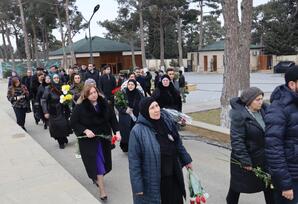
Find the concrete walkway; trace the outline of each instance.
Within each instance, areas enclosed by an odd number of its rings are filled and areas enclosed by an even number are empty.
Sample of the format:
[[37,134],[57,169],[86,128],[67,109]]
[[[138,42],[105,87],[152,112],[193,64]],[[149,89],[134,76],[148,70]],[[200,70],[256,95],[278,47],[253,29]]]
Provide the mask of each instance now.
[[32,204],[61,204],[87,203],[89,204],[98,203],[98,201],[54,159],[37,143],[24,131],[16,125],[15,121],[8,116],[1,108],[0,111],[0,131],[1,129],[0,141],[0,204],[8,204],[12,203],[17,204],[21,204],[25,203]]

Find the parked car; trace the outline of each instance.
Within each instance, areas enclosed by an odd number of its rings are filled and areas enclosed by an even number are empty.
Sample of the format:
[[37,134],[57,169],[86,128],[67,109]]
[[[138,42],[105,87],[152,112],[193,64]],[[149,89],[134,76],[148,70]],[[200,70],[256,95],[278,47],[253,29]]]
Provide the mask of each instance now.
[[274,73],[284,73],[291,68],[295,66],[295,62],[291,61],[281,61],[276,65],[274,67]]

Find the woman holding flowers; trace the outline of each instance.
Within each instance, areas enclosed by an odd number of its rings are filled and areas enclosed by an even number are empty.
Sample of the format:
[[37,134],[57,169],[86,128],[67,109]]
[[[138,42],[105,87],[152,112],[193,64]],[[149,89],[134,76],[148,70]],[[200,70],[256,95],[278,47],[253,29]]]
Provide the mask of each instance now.
[[130,136],[128,155],[129,159],[129,169],[133,195],[134,204],[183,204],[183,197],[185,197],[185,188],[183,178],[182,167],[192,168],[192,160],[190,156],[183,145],[175,124],[167,113],[163,111],[160,111],[160,107],[153,97],[149,97],[141,100],[139,108],[140,112],[136,125],[132,129]]
[[89,85],[85,85],[76,106],[73,111],[71,118],[71,126],[79,139],[79,147],[81,152],[81,156],[86,170],[89,177],[91,179],[99,186],[100,200],[107,200],[107,194],[105,189],[103,176],[111,171],[112,167],[111,152],[111,142],[109,139],[113,131],[117,136],[118,140],[121,140],[118,124],[115,113],[112,110],[102,94],[95,86]]
[[263,103],[263,98],[264,94],[258,87],[252,87],[243,91],[240,97],[231,99],[230,103],[232,108],[230,112],[231,124],[231,128],[230,130],[232,151],[231,156],[231,175],[229,192],[226,199],[228,204],[237,204],[239,199],[240,193],[254,193],[264,191],[265,199],[267,204],[274,204],[272,191],[263,179],[259,178],[257,174],[253,171],[258,167],[262,169],[262,171],[266,171],[264,149],[265,142],[264,141],[264,133],[265,129],[264,116],[266,108],[266,104]]
[[53,74],[53,79],[51,84],[45,88],[45,90],[41,99],[41,103],[45,119],[49,119],[49,130],[51,137],[52,137],[58,141],[59,147],[60,149],[64,149],[65,146],[68,142],[67,135],[68,137],[71,132],[71,131],[68,120],[70,116],[70,109],[67,103],[62,103],[61,98],[61,96],[63,96],[62,88],[61,88],[59,76],[57,74]]
[[[124,97],[125,103],[120,103],[116,97],[115,104],[115,105],[119,113],[119,125],[120,131],[122,138],[120,145],[121,148],[123,152],[127,152],[128,150],[128,145],[130,132],[134,125],[139,114],[139,104],[140,100],[144,97],[142,93],[136,88],[137,86],[137,81],[133,79],[129,79],[131,80],[128,80],[127,87],[120,93],[124,95]],[[117,98],[118,94],[116,94]]]

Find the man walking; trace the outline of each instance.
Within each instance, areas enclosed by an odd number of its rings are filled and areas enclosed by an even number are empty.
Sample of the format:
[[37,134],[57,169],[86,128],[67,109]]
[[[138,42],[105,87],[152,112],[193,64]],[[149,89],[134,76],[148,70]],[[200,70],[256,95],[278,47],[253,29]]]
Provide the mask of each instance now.
[[265,137],[265,152],[269,171],[272,176],[273,182],[275,189],[275,203],[280,204],[298,204],[298,66],[296,66],[289,70],[285,75],[285,85],[278,86],[271,95],[271,104],[265,117],[266,128]]
[[103,68],[103,74],[100,78],[99,83],[99,89],[103,92],[105,97],[108,101],[112,108],[113,110],[114,106],[114,95],[112,94],[112,90],[116,88],[116,81],[115,77],[111,74],[111,69],[109,65],[105,65]]

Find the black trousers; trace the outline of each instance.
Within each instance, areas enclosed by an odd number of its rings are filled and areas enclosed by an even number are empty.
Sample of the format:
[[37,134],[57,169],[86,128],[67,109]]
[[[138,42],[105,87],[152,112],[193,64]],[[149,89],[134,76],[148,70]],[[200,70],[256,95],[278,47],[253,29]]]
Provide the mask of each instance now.
[[[228,204],[238,204],[239,199],[240,195],[240,192],[237,192],[233,190],[230,188],[226,199],[227,203]],[[276,203],[274,201],[274,195],[273,190],[266,190],[265,192],[264,190],[264,195],[266,203],[267,204],[272,204]]]
[[17,124],[23,128],[25,124],[26,113],[27,109],[25,108],[17,108],[15,107],[13,108],[16,116],[17,122]]
[[68,141],[67,137],[60,137],[55,139],[58,141],[59,145],[63,145],[68,143]]

